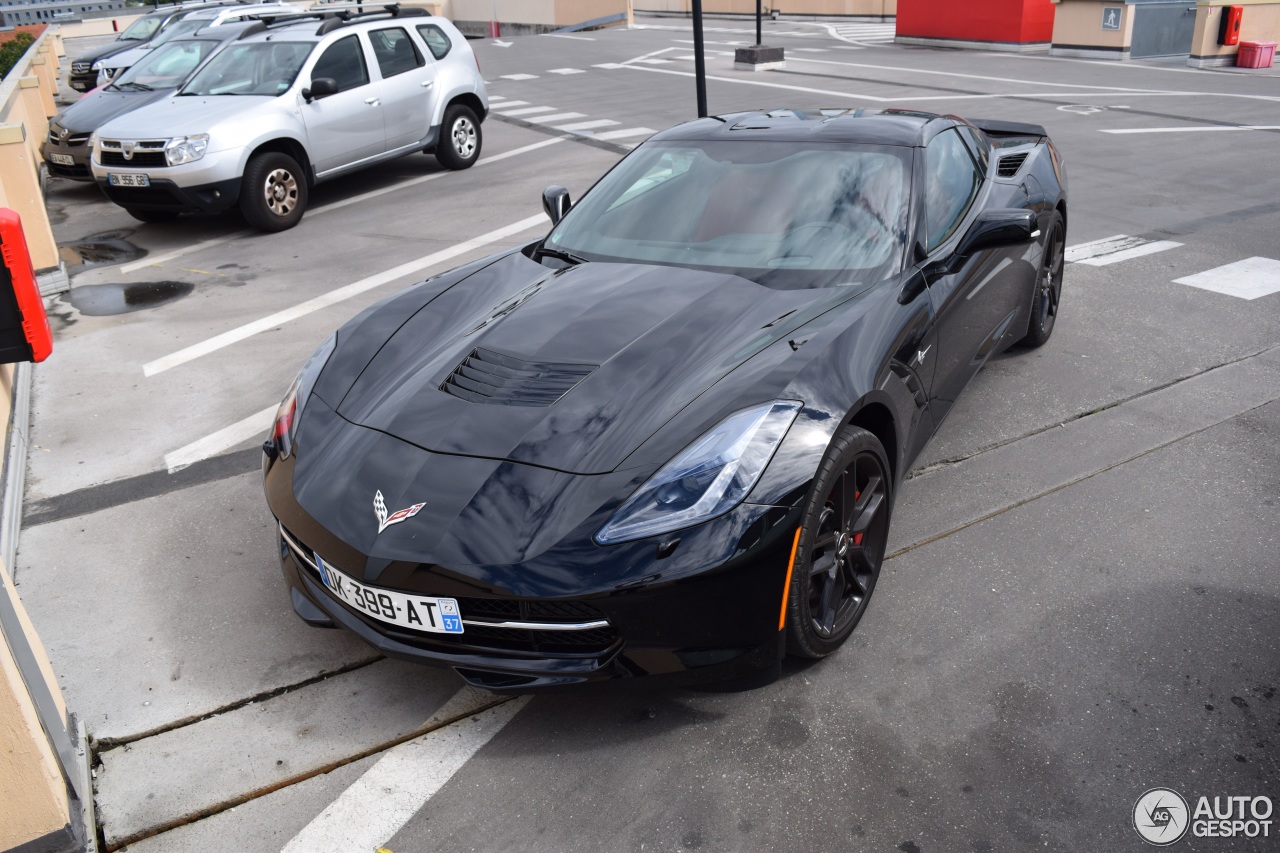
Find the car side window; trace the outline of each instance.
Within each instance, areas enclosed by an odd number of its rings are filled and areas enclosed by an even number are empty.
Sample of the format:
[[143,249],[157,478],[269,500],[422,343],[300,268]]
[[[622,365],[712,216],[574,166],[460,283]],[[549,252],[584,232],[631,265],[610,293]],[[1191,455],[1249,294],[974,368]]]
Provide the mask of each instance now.
[[439,60],[444,58],[451,51],[452,43],[449,37],[438,25],[424,24],[417,27],[417,31],[427,45],[435,59]]
[[372,30],[368,35],[381,72],[384,79],[424,66],[425,61],[421,53],[410,37],[407,31],[400,27]]
[[926,250],[930,252],[952,235],[971,205],[980,186],[980,173],[964,142],[953,128],[934,137],[925,150],[926,218]]
[[370,80],[363,51],[357,36],[353,34],[337,41],[327,48],[315,65],[311,73],[311,80],[327,77],[337,81],[339,93],[367,84]]

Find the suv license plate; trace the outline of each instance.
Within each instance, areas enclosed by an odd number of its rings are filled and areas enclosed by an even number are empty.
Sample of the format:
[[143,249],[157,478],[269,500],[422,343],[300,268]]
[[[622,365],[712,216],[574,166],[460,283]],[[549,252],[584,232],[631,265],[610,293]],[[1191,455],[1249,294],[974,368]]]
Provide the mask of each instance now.
[[49,155],[52,163],[65,166],[71,166],[76,165],[73,156],[56,153],[52,153]]
[[127,187],[149,187],[149,177],[145,174],[115,173],[109,174],[109,183],[114,186]]
[[460,634],[464,631],[457,602],[453,599],[404,594],[396,591],[372,587],[359,582],[328,565],[316,554],[316,564],[326,588],[349,606],[377,620],[403,628],[427,632]]

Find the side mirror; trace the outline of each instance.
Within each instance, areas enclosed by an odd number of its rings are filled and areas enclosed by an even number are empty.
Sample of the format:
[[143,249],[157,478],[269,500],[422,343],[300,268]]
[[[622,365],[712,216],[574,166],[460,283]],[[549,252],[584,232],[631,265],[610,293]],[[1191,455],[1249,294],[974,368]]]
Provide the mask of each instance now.
[[558,224],[571,207],[570,193],[565,187],[557,185],[547,186],[542,193],[543,208],[553,225]]
[[958,246],[955,255],[965,257],[983,250],[1015,246],[1029,243],[1034,237],[1036,218],[1032,211],[1021,209],[989,210],[981,214],[969,229]]
[[323,77],[313,79],[309,88],[304,88],[301,93],[305,100],[309,103],[313,100],[329,96],[338,93],[339,88],[336,80],[332,78]]

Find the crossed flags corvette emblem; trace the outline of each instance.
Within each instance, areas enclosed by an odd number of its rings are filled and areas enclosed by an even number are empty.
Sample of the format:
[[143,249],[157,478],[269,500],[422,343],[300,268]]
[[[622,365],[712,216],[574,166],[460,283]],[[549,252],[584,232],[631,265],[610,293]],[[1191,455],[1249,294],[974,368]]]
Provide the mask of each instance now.
[[379,524],[378,534],[380,534],[388,527],[406,520],[414,516],[425,506],[425,502],[415,504],[411,506],[397,511],[389,515],[381,490],[377,490],[374,498],[373,505]]

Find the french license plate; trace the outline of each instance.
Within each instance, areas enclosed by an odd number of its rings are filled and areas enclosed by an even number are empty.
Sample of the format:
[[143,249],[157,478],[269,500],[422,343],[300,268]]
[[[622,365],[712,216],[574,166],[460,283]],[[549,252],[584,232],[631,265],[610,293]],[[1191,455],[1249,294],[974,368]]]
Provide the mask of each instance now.
[[334,595],[353,608],[379,621],[404,628],[426,632],[460,634],[464,631],[456,599],[403,594],[397,591],[371,587],[355,580],[327,564],[317,555],[316,564],[323,583]]
[[73,156],[56,153],[52,153],[49,155],[52,163],[65,166],[71,166],[76,165]]
[[149,187],[149,177],[145,174],[119,173],[109,173],[109,183],[114,186],[127,187]]

